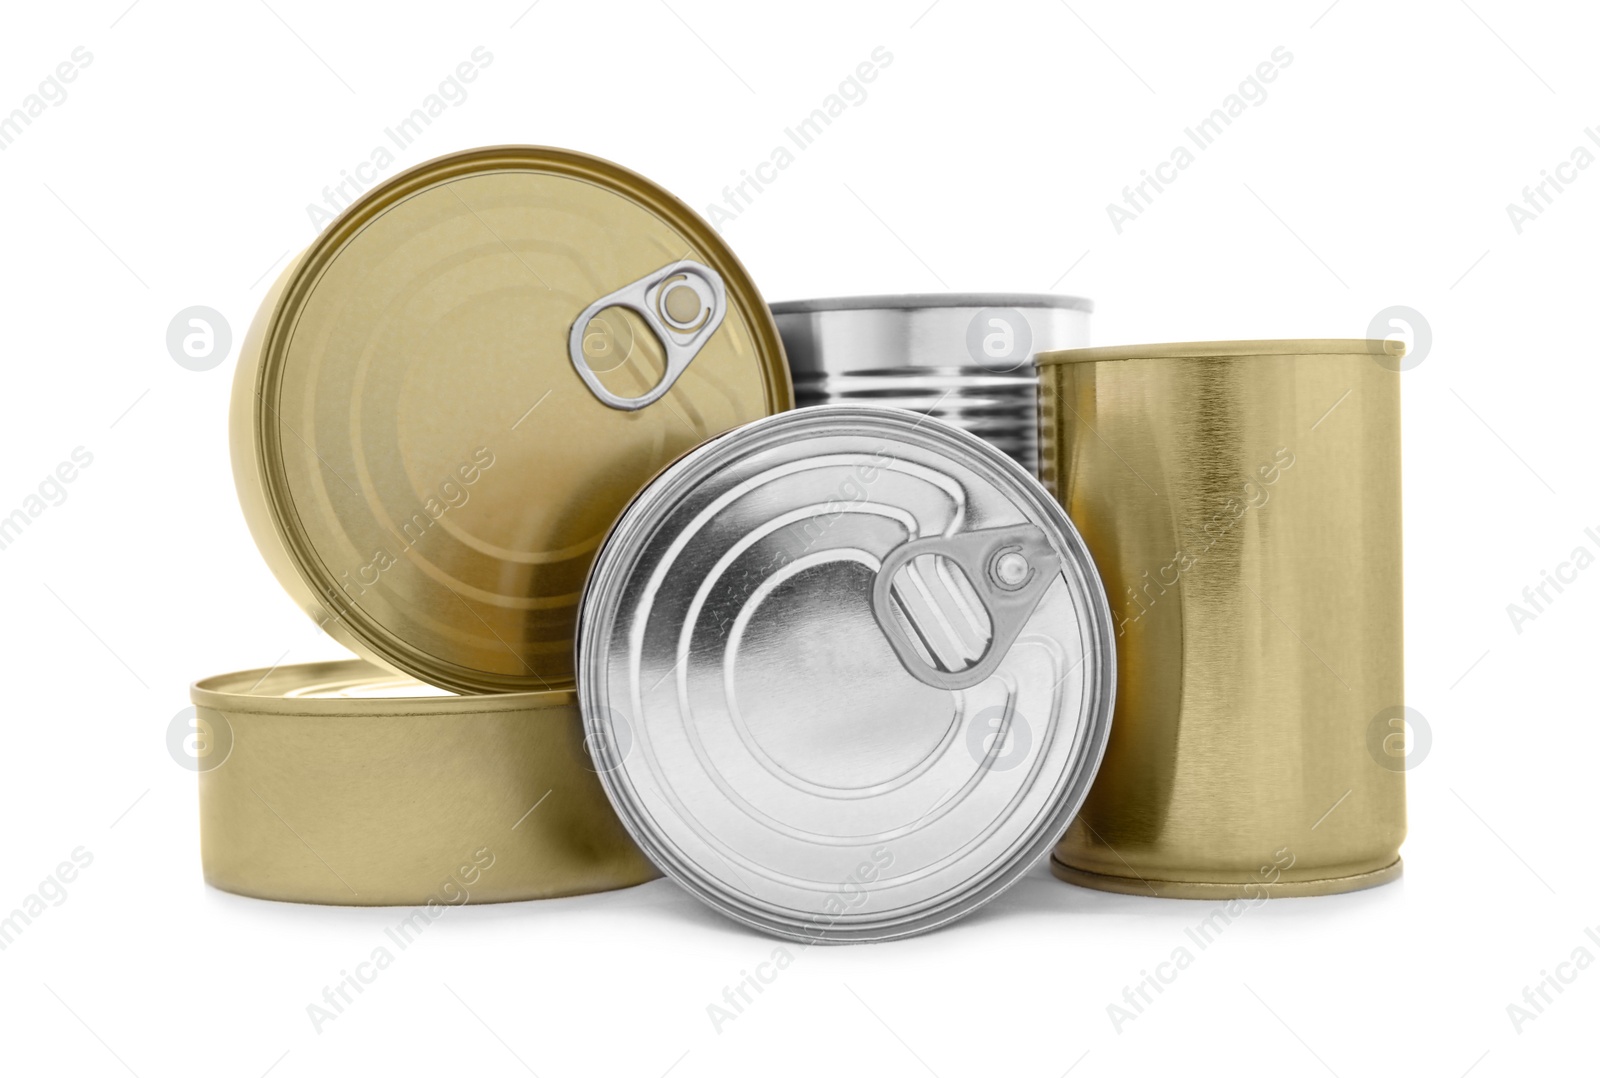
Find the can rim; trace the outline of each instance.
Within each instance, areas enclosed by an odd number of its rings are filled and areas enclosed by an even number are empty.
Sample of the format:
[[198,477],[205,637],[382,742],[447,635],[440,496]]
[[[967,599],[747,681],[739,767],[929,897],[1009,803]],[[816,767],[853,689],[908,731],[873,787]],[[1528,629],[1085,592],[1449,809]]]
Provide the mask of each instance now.
[[[764,417],[709,439],[664,469],[629,503],[604,541],[584,588],[580,610],[587,611],[592,602],[606,614],[594,619],[580,615],[576,647],[579,701],[588,745],[592,745],[606,795],[629,834],[661,872],[711,908],[747,926],[796,942],[832,944],[888,940],[923,933],[968,916],[1009,890],[1050,852],[1064,829],[1083,807],[1109,743],[1116,697],[1117,659],[1110,602],[1085,541],[1063,508],[1032,473],[978,436],[925,414],[881,406],[825,404]],[[992,863],[961,886],[912,910],[874,920],[822,927],[796,912],[776,909],[717,881],[682,853],[641,803],[632,782],[625,780],[601,714],[604,710],[601,642],[610,635],[618,591],[628,580],[619,565],[630,566],[640,544],[651,537],[685,491],[704,479],[728,444],[761,435],[773,438],[790,426],[862,421],[892,424],[909,435],[923,429],[931,436],[973,450],[983,463],[1016,481],[1018,494],[1068,538],[1062,572],[1072,571],[1085,604],[1086,648],[1092,648],[1099,678],[1079,719],[1076,753],[1047,821],[1017,841],[1008,858]]]
[[[525,711],[574,706],[578,698],[575,689],[472,695],[372,697],[295,697],[282,695],[283,681],[308,685],[329,679],[354,683],[392,681],[397,674],[365,659],[349,659],[242,670],[198,679],[189,686],[192,704],[229,713],[308,717],[362,718],[412,716],[458,717],[473,714]],[[271,678],[272,688],[263,690]]]
[[1192,342],[1180,342],[1090,347],[1042,352],[1035,355],[1033,364],[1040,366],[1060,364],[1146,359],[1219,358],[1331,355],[1357,355],[1397,357],[1404,354],[1404,342],[1378,339],[1265,339]]
[[912,310],[928,308],[989,307],[1050,308],[1077,310],[1092,314],[1094,307],[1093,301],[1082,297],[1044,293],[970,292],[935,293],[879,294],[782,301],[770,305],[774,315],[781,315],[863,310]]
[[606,187],[632,199],[698,245],[728,284],[728,304],[740,312],[765,369],[766,410],[776,412],[793,407],[792,382],[777,326],[753,278],[721,235],[686,203],[647,177],[600,157],[566,149],[535,145],[503,144],[447,153],[407,169],[362,194],[319,233],[285,272],[264,329],[256,359],[237,373],[250,379],[253,470],[266,515],[303,590],[296,599],[332,615],[343,642],[377,664],[459,693],[570,691],[572,679],[542,677],[522,658],[523,672],[501,676],[439,658],[409,642],[353,604],[338,602],[339,584],[331,568],[323,562],[299,518],[284,462],[283,433],[274,418],[285,362],[298,320],[329,266],[366,226],[404,201],[448,181],[495,171],[537,171]]

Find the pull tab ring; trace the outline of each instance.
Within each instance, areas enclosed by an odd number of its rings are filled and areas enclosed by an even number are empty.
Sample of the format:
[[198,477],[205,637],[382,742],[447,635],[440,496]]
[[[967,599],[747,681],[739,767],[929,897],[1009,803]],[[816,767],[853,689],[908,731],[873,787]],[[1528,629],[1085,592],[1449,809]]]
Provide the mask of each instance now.
[[[905,669],[924,684],[953,691],[972,687],[988,679],[1008,653],[1048,587],[1061,572],[1061,560],[1041,529],[1029,523],[909,541],[888,553],[874,581],[872,599],[875,617]],[[935,571],[924,575],[913,562],[926,555],[934,556]],[[972,597],[982,606],[981,615],[967,608]]]
[[[575,369],[594,396],[610,408],[635,412],[655,402],[667,393],[722,322],[726,312],[726,290],[722,277],[714,270],[690,259],[672,263],[591,303],[575,320],[569,334],[569,355]],[[644,320],[664,348],[666,370],[656,386],[638,397],[621,397],[606,388],[588,362],[583,349],[584,334],[595,315],[611,307],[627,308]]]

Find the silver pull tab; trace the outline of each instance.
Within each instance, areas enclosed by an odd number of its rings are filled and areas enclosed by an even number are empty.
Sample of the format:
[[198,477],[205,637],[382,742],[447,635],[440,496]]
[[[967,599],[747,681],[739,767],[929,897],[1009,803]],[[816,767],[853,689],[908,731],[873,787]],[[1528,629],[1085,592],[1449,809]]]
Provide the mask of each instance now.
[[877,621],[908,672],[930,686],[952,690],[970,688],[989,678],[1009,651],[1046,590],[1060,573],[1061,560],[1040,528],[1026,524],[909,541],[891,552],[884,560],[873,585],[873,607]]
[[[569,355],[575,369],[593,394],[608,407],[630,411],[645,408],[666,394],[723,321],[726,311],[726,288],[718,272],[694,261],[685,260],[668,265],[593,302],[578,316],[569,333]],[[612,393],[600,381],[584,354],[584,334],[594,316],[610,307],[622,307],[634,312],[647,323],[664,348],[666,364],[665,371],[658,384],[641,396],[629,398]]]

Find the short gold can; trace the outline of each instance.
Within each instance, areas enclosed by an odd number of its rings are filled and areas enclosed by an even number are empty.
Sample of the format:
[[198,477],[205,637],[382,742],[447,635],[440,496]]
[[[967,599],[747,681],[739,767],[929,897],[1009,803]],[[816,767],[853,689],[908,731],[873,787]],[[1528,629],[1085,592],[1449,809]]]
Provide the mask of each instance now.
[[1132,894],[1208,898],[1327,894],[1373,886],[1399,876],[1405,824],[1405,756],[1372,747],[1392,743],[1403,711],[1400,392],[1392,342],[1369,340],[1279,340],[1078,349],[1039,355],[1043,478],[1082,532],[1106,585],[1117,626],[1118,682],[1111,740],[1095,786],[1052,857],[1056,875],[1083,886]]
[[360,661],[339,661],[241,672],[204,679],[192,687],[196,729],[207,749],[199,776],[202,865],[207,882],[220,889],[257,898],[337,905],[442,906],[566,896],[630,886],[657,876],[610,808],[584,742],[582,723],[574,692],[509,693],[459,697]]

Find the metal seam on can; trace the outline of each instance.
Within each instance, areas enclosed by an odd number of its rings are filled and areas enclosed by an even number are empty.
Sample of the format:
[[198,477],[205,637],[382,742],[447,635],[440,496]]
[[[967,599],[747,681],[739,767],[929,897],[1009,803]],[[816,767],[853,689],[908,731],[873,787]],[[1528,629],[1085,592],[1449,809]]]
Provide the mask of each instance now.
[[[809,943],[893,938],[938,927],[994,899],[1046,851],[1085,794],[1104,747],[1114,689],[1110,613],[1092,565],[1071,524],[1039,484],[1011,460],[968,433],[930,419],[892,410],[840,406],[802,411],[758,421],[718,437],[687,454],[640,493],[610,534],[586,587],[578,640],[581,700],[607,792],[629,832],[659,867],[702,901],[740,922],[779,936]],[[743,862],[739,869],[713,850],[697,855],[685,849],[681,836],[667,838],[658,793],[647,794],[627,775],[642,751],[653,758],[652,737],[675,722],[663,713],[658,726],[648,713],[619,714],[617,695],[607,689],[609,641],[622,629],[615,619],[633,616],[623,594],[645,578],[637,557],[645,545],[683,525],[682,517],[713,494],[707,483],[734,483],[730,468],[788,446],[806,468],[818,458],[801,445],[811,427],[881,440],[903,436],[905,451],[935,445],[975,468],[971,476],[1004,476],[1007,490],[1071,540],[1061,571],[1070,581],[1055,602],[1067,604],[1082,636],[1081,710],[1044,727],[1055,738],[1070,720],[1070,740],[1052,744],[1055,783],[1031,829],[966,885],[935,893],[908,908],[895,907],[867,918],[823,917],[801,909],[784,910],[718,876],[719,865],[739,879],[783,871],[780,861]],[[756,593],[771,576],[739,568],[724,555],[728,574]],[[716,723],[726,715],[713,706],[691,723]],[[689,759],[673,769],[674,777],[687,776],[696,765]],[[635,654],[633,678],[643,690],[652,677],[642,677]],[[729,614],[719,610],[705,624],[725,624]],[[618,748],[616,730],[629,732],[629,744]],[[809,885],[813,894],[826,895],[828,883]],[[1076,672],[1076,665],[1052,685],[1051,692]],[[998,494],[989,494],[983,506],[992,513]],[[1044,767],[1045,749],[1041,747],[1032,768]],[[688,580],[687,569],[671,571],[674,580]],[[733,858],[759,855],[747,849]],[[825,677],[821,669],[804,676]]]
[[1042,351],[1034,356],[1036,366],[1057,364],[1174,358],[1229,358],[1326,355],[1391,355],[1396,342],[1368,339],[1251,339],[1213,342],[1175,342],[1144,345],[1100,346]]
[[581,721],[572,692],[452,696],[362,695],[423,691],[426,687],[362,661],[344,661],[240,672],[201,680],[190,689],[200,725],[214,737],[226,736],[226,755],[199,773],[202,866],[209,885],[256,898],[336,905],[440,905],[511,901],[580,894],[631,886],[657,876],[610,810],[586,752]]
[[1244,884],[1174,880],[1111,875],[1074,868],[1053,855],[1050,860],[1052,872],[1058,879],[1087,888],[1126,895],[1215,901],[1229,899],[1267,897],[1314,897],[1346,893],[1381,886],[1402,877],[1404,859],[1398,858],[1386,867],[1344,876],[1333,876],[1301,881],[1279,881],[1275,883],[1251,881]]
[[914,310],[933,307],[966,307],[979,308],[988,306],[1051,307],[1093,312],[1094,304],[1090,299],[1051,293],[953,292],[938,293],[879,294],[783,301],[772,304],[774,314],[807,313],[840,310]]

